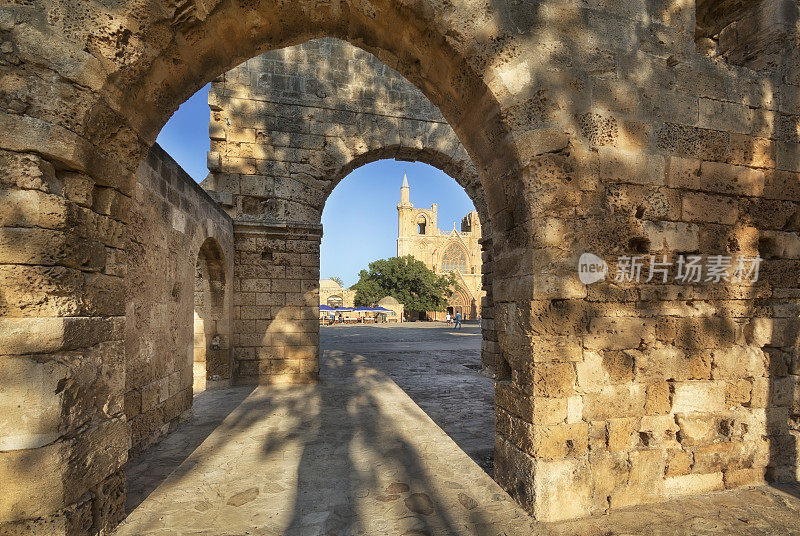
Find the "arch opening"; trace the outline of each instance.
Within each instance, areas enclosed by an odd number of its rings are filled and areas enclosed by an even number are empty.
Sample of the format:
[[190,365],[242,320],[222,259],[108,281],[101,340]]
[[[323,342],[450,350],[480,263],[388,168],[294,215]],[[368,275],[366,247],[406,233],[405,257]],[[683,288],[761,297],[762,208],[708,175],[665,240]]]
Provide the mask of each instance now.
[[[472,197],[458,186],[464,179],[456,180],[433,166],[419,162],[411,165],[384,160],[378,160],[359,167],[338,184],[326,201],[323,217],[324,230],[320,258],[321,274],[340,276],[349,291],[356,291],[347,306],[370,307],[393,300],[401,307],[396,314],[383,318],[376,314],[356,311],[339,313],[320,310],[320,377],[323,382],[333,381],[349,365],[343,355],[364,344],[379,345],[371,348],[369,366],[393,379],[489,476],[493,475],[494,451],[494,421],[493,386],[490,376],[483,372],[480,306],[488,304],[485,289],[490,288],[492,275],[481,272],[483,248],[480,220]],[[405,265],[398,260],[413,258],[433,279],[454,276],[455,286],[438,309],[414,307],[404,292],[404,282],[392,290],[381,286],[390,270],[399,282]],[[352,247],[348,256],[358,259],[356,268],[345,272],[346,262],[340,262],[342,243],[361,244],[376,234],[383,247],[374,247],[372,257],[361,257],[361,247]],[[453,247],[452,229],[462,222],[465,211],[474,224],[459,235],[456,249],[461,263],[443,264],[442,250]],[[320,282],[320,305],[329,304],[329,278]],[[438,344],[446,344],[454,350],[444,359],[433,350]],[[398,340],[404,340],[409,353],[398,360],[395,349]],[[458,394],[438,388],[453,381],[463,384]],[[464,323],[458,328],[447,320],[448,312],[453,318],[457,312]],[[359,223],[360,206],[368,206],[369,220]],[[422,217],[427,223],[426,233],[419,236],[417,225]],[[429,370],[430,374],[409,374],[408,368],[418,371]],[[461,413],[468,405],[471,415]],[[377,291],[369,285],[373,283],[380,287]],[[441,229],[436,222],[446,222]],[[467,265],[476,267],[474,274]],[[408,179],[400,184],[405,173]],[[491,318],[491,307],[486,312]]]
[[227,283],[225,262],[221,248],[213,238],[209,238],[203,243],[198,252],[195,266],[193,310],[194,323],[193,368],[193,389],[195,394],[204,390],[230,386],[232,374],[231,366],[230,321],[225,301]]

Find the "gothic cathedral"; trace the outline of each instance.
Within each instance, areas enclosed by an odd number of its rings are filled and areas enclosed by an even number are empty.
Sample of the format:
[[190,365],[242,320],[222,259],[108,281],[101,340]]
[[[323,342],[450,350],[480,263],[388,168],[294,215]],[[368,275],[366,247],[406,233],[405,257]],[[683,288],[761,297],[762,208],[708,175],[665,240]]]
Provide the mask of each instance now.
[[[430,209],[415,208],[410,201],[410,188],[405,173],[401,189],[401,202],[397,205],[398,220],[397,257],[411,255],[422,262],[430,269],[438,274],[452,272],[456,274],[459,287],[449,300],[447,312],[453,315],[460,312],[465,319],[477,319],[481,309],[481,299],[485,294],[482,289],[481,268],[482,264],[480,240],[481,236],[481,225],[476,211],[472,211],[463,218],[458,231],[454,222],[452,231],[446,232],[440,231],[437,225],[437,204],[433,204]],[[432,320],[443,320],[446,312],[426,312],[420,314]]]

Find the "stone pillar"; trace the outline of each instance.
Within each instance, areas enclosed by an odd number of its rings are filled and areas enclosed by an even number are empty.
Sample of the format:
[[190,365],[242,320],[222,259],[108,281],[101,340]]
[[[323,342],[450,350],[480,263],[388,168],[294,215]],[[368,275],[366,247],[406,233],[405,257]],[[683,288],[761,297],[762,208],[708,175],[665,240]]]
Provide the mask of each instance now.
[[316,381],[318,372],[319,325],[318,321],[320,240],[322,233],[322,225],[302,223],[237,221],[234,226],[235,240],[233,339],[236,382],[242,384],[278,384],[307,383]]
[[495,378],[503,376],[505,372],[500,355],[500,351],[497,339],[497,334],[494,324],[494,314],[492,284],[493,266],[491,250],[493,245],[491,237],[484,236],[480,241],[482,252],[482,286],[486,294],[481,300],[481,330],[482,334],[481,351],[481,360],[483,371]]
[[36,119],[0,114],[0,357],[0,534],[95,534],[115,526],[124,514],[124,478],[122,468],[128,452],[128,437],[123,412],[124,368],[123,352],[125,252],[122,248],[133,176],[114,162],[104,161],[85,140],[60,127]]

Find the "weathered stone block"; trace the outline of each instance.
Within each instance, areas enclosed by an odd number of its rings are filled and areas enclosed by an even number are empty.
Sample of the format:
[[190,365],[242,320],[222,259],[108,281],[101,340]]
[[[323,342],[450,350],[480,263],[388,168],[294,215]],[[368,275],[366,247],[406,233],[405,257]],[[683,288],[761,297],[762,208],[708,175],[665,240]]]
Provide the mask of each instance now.
[[621,350],[638,348],[643,341],[651,341],[654,335],[654,324],[648,320],[636,318],[610,318],[596,317],[591,319],[588,333],[584,340],[584,346],[589,349]]
[[688,414],[697,412],[702,413],[721,412],[725,410],[726,406],[725,401],[726,383],[719,381],[685,381],[673,383],[672,413],[686,413]]
[[691,473],[691,468],[693,464],[693,453],[679,449],[669,449],[667,452],[667,457],[665,471],[665,477],[669,477],[686,475]]
[[641,384],[631,384],[629,385],[605,386],[598,392],[585,395],[583,413],[585,418],[591,420],[603,420],[615,417],[634,417],[644,415],[644,409],[646,394],[646,387]]
[[682,206],[681,219],[691,222],[704,222],[731,225],[737,221],[738,217],[738,203],[734,198],[710,195],[699,193],[684,193],[682,196]]
[[724,488],[723,477],[723,473],[711,473],[709,474],[690,474],[665,478],[663,483],[665,497],[670,498],[679,497],[685,495],[703,493],[720,490]]
[[578,458],[565,458],[560,460],[546,461],[534,461],[534,488],[535,500],[533,513],[537,520],[546,521],[555,521],[586,516],[591,512],[591,491],[592,481],[587,460]]
[[664,414],[669,413],[671,407],[670,400],[670,394],[669,383],[664,381],[647,384],[646,390],[645,409],[645,414],[652,415]]
[[609,451],[614,452],[621,451],[626,452],[631,450],[636,444],[635,429],[639,421],[632,417],[609,418],[607,422],[606,441],[606,445]]

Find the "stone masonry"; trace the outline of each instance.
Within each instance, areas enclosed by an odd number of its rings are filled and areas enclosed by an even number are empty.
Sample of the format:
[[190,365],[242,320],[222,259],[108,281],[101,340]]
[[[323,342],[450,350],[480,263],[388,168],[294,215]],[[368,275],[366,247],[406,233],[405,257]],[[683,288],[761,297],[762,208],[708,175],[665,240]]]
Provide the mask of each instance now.
[[[319,252],[317,242],[294,238],[318,235],[324,201],[341,179],[356,167],[381,158],[425,161],[449,173],[466,189],[484,219],[488,218],[476,171],[463,146],[435,106],[418,89],[371,54],[341,40],[328,38],[262,54],[232,69],[214,81],[209,94],[211,150],[208,155],[209,177],[202,183],[238,223],[236,244],[242,261],[236,264],[235,327],[237,373],[240,382],[252,381],[280,383],[307,382],[316,372],[318,329],[314,283],[318,282]],[[496,359],[495,336],[488,320],[483,362],[491,369]],[[285,247],[275,221],[287,226],[288,242]],[[286,279],[271,289],[269,280]],[[270,325],[268,337],[262,336]]]
[[[195,352],[193,337],[194,316],[209,328],[213,323],[208,319],[212,309],[204,306],[203,297],[210,278],[196,277],[196,271],[207,274],[217,268],[222,285],[219,301],[220,314],[216,327],[221,336],[220,350],[209,350],[210,341],[203,340],[203,358],[209,362],[208,373],[230,380],[232,372],[230,334],[233,243],[233,231],[231,218],[156,144],[137,170],[137,183],[126,236],[127,274],[125,329],[125,382],[124,409],[130,437],[131,456],[134,456],[165,435],[191,407]],[[196,285],[200,285],[201,299],[196,301]]]
[[[199,88],[213,79],[211,175],[205,185],[233,217],[234,249],[219,248],[233,263],[231,343],[242,381],[307,381],[315,378],[319,218],[327,194],[352,168],[379,157],[415,158],[439,166],[466,187],[492,239],[483,246],[493,314],[485,316],[496,379],[495,478],[528,511],[542,522],[586,516],[623,506],[771,480],[798,479],[800,199],[800,80],[796,0],[697,2],[689,0],[467,0],[455,5],[418,1],[269,2],[262,0],[144,0],[116,4],[95,0],[13,0],[0,4],[0,469],[0,530],[7,534],[100,534],[120,521],[125,461],[131,442],[125,395],[190,366],[191,324],[185,353],[167,366],[153,359],[136,373],[126,363],[127,291],[131,278],[124,246],[139,206],[136,172],[171,113]],[[585,286],[577,277],[577,258],[587,251],[613,262],[618,255],[760,255],[764,260],[757,283],[729,281],[671,284],[609,280]],[[437,120],[407,113],[371,113],[393,93],[365,92],[355,108],[340,110],[338,100],[353,101],[362,91],[346,92],[348,67],[327,67],[323,36],[340,39],[372,54],[413,84],[441,114]],[[300,80],[337,78],[342,85],[310,87],[282,73],[271,73],[268,94],[258,94],[265,50],[292,62]],[[183,373],[180,385],[156,388],[158,405],[185,394],[192,375]],[[160,434],[173,412],[147,429]],[[271,89],[296,102],[287,109]],[[190,302],[194,271],[184,280]]]

